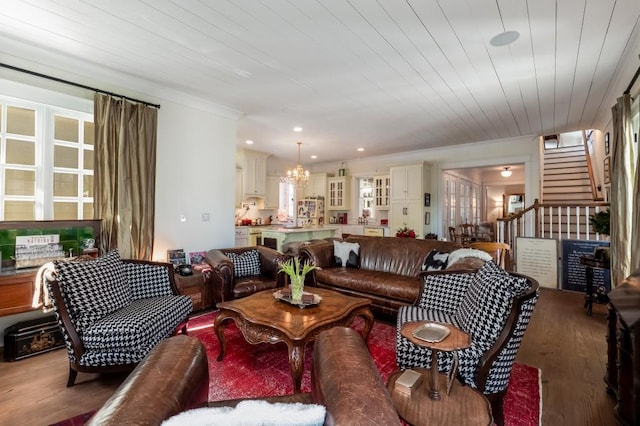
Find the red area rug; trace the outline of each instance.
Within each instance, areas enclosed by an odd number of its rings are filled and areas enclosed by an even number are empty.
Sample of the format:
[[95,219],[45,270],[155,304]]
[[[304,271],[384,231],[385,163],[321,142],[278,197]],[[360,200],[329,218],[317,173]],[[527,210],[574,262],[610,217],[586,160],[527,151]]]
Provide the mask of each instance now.
[[[210,373],[209,401],[239,398],[247,398],[289,394],[293,393],[293,384],[289,369],[287,350],[283,343],[273,345],[267,343],[255,345],[248,344],[232,321],[225,330],[227,349],[224,360],[218,363],[219,343],[212,328],[215,313],[209,313],[190,320],[189,327],[189,335],[196,337],[203,342],[207,350]],[[536,426],[540,424],[541,408],[539,369],[525,365],[516,363],[513,368],[504,404],[505,426]],[[384,381],[397,369],[395,354],[395,327],[383,323],[375,322],[367,343],[375,363]],[[312,350],[309,346],[305,353],[305,364],[302,382],[302,392],[309,392]],[[363,323],[358,318],[352,327],[361,330]]]
[[[245,341],[241,333],[232,321],[226,328],[227,351],[224,360],[218,363],[219,345],[218,340],[213,331],[213,323],[216,313],[208,313],[189,320],[189,334],[201,340],[207,349],[210,373],[209,396],[210,401],[230,399],[284,395],[293,393],[293,385],[289,369],[287,350],[284,343],[251,345]],[[516,363],[513,368],[504,404],[505,426],[538,426],[541,418],[539,369]],[[397,369],[395,355],[395,327],[385,324],[376,322],[371,332],[367,343],[375,363],[384,381]],[[312,350],[309,346],[305,353],[305,364],[302,382],[302,392],[309,392]],[[62,426],[71,426],[82,425],[93,413],[87,413],[56,424]],[[363,321],[357,319],[353,327],[361,331]]]

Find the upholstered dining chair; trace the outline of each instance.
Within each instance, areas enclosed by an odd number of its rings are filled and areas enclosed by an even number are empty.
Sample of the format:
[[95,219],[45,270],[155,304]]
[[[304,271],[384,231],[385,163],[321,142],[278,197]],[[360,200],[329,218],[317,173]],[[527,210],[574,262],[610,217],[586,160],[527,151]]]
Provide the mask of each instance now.
[[501,268],[506,269],[509,264],[510,264],[509,260],[510,248],[509,244],[505,243],[495,242],[472,242],[469,247],[475,249],[481,250],[487,252],[492,256],[494,260]]

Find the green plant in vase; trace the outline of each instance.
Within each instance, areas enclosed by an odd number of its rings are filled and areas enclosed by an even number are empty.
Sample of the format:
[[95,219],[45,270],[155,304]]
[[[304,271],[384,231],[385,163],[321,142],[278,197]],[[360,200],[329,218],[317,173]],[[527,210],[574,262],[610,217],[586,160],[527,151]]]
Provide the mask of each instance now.
[[[610,210],[608,209],[605,211],[601,211],[594,214],[590,216],[589,220],[592,230],[597,233],[609,236],[610,234]],[[610,261],[610,247],[596,247],[594,251],[594,258],[601,260],[608,262]]]
[[601,211],[594,214],[590,216],[589,221],[592,228],[595,232],[606,235],[610,235],[610,210],[608,209],[605,211]]
[[300,257],[293,257],[282,263],[279,272],[283,272],[287,274],[289,278],[291,291],[293,300],[301,300],[304,288],[305,277],[307,273],[315,269],[315,265],[309,262],[301,262]]

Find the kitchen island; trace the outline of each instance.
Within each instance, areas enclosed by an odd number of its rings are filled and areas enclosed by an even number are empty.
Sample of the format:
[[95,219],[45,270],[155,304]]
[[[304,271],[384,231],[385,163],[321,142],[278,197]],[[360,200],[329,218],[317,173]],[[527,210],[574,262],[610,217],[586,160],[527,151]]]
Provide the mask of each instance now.
[[276,240],[277,244],[276,249],[281,252],[283,251],[283,247],[286,243],[310,241],[316,239],[322,239],[334,237],[337,231],[341,229],[339,226],[310,226],[308,227],[296,227],[292,228],[282,227],[262,230],[262,239],[264,243],[266,238],[270,238]]

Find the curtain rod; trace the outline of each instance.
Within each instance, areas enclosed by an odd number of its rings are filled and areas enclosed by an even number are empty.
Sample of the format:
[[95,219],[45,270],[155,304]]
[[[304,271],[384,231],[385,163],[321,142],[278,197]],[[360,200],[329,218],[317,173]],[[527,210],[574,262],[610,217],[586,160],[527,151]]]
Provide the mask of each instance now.
[[631,80],[626,90],[622,93],[627,95],[631,93],[630,92],[633,86],[640,75],[640,67],[639,67]]
[[133,98],[96,88],[73,82],[59,78],[47,75],[2,63],[0,63],[0,67],[6,68],[12,70],[43,78],[73,86],[88,90],[113,96],[132,101],[160,109],[160,105]]

